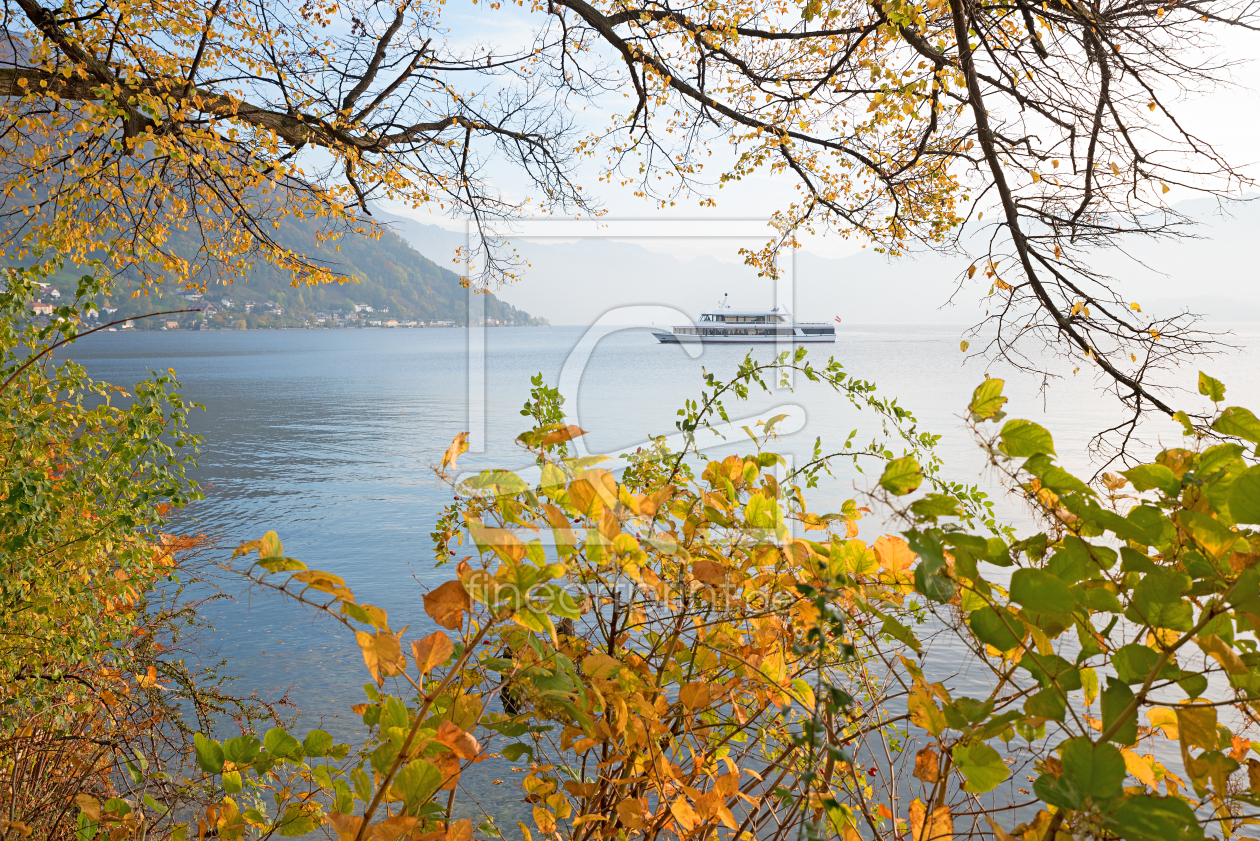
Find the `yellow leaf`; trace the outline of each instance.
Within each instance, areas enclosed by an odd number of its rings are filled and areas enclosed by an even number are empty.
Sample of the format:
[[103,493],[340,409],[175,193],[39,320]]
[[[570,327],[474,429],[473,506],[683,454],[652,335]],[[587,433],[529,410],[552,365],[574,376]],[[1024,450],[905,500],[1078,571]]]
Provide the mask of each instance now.
[[995,285],[1000,289],[1008,291],[1014,288],[1013,286],[999,278],[995,281]]
[[405,669],[406,663],[401,651],[401,633],[397,634],[382,631],[372,635],[362,631],[355,631],[356,639],[362,651],[367,668],[379,687],[383,682],[383,675],[394,675],[402,673]]
[[680,796],[671,803],[670,810],[682,830],[689,832],[697,827],[701,822],[699,815],[684,798]]
[[1110,163],[1110,168],[1115,175],[1119,176],[1122,173],[1119,167],[1114,161]]
[[969,349],[969,341],[964,340],[960,342],[960,351],[965,352]]
[[458,581],[447,581],[423,597],[425,611],[439,625],[451,631],[460,628],[463,622],[463,613],[471,608],[471,600],[462,583]]
[[455,437],[443,456],[441,461],[440,470],[445,471],[448,467],[453,470],[457,468],[457,458],[468,450],[469,446],[467,442],[469,432],[461,432]]
[[426,674],[437,666],[442,664],[450,657],[454,650],[453,644],[447,635],[441,631],[437,631],[422,640],[412,641],[412,648],[418,670],[421,675]]
[[1148,108],[1152,111],[1156,110],[1157,106],[1156,102],[1152,101],[1148,103]]
[[1170,189],[1166,183],[1161,182],[1162,192],[1163,193],[1165,194],[1170,191]]
[[1155,788],[1158,784],[1150,762],[1128,749],[1122,749],[1121,752],[1124,758],[1127,771],[1134,777],[1146,785]]
[[534,819],[536,825],[543,834],[550,834],[555,831],[556,825],[555,818],[553,814],[541,806],[535,805],[532,811]]
[[968,279],[973,278],[977,270],[977,266],[973,264],[968,268],[967,273]]
[[84,814],[90,819],[94,821],[100,821],[100,804],[96,797],[83,793],[75,795],[74,799],[75,803]]
[[1152,729],[1160,729],[1166,738],[1176,741],[1180,739],[1177,716],[1171,709],[1164,707],[1154,707],[1146,713]]
[[1082,310],[1084,305],[1080,302],[1076,302],[1073,306],[1071,310],[1071,316],[1075,316],[1079,314]]
[[947,804],[934,808],[929,815],[926,805],[917,798],[912,801],[909,809],[910,837],[912,841],[953,841],[953,827],[951,811]]
[[1218,747],[1217,724],[1217,714],[1214,707],[1200,704],[1182,704],[1175,708],[1177,723],[1183,748],[1198,747],[1209,751],[1214,750]]
[[1141,306],[1135,302],[1130,304],[1130,311],[1141,312]]
[[1038,183],[1041,179],[1040,174],[1034,171],[1031,175],[1033,183]]
[[1217,635],[1209,635],[1205,637],[1196,637],[1194,641],[1204,653],[1214,658],[1229,675],[1248,675],[1248,668],[1235,651]]

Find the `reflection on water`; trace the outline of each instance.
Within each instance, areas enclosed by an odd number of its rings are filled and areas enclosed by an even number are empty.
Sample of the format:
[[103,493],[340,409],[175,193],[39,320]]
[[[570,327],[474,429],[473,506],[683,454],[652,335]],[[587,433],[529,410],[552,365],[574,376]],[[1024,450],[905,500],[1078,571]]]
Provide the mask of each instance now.
[[[431,470],[454,435],[469,428],[466,330],[447,329],[95,334],[74,346],[72,354],[99,379],[132,385],[148,369],[175,368],[188,397],[206,406],[191,421],[206,443],[196,475],[208,497],[194,512],[199,528],[220,538],[226,548],[274,528],[285,542],[287,554],[345,577],[360,599],[389,609],[392,625],[427,634],[430,624],[421,607],[421,593],[450,574],[433,569],[429,531],[448,495]],[[212,643],[249,688],[277,697],[287,692],[302,713],[302,727],[321,725],[342,736],[353,736],[358,719],[347,707],[361,700],[366,673],[352,637],[334,624],[259,593],[210,604],[208,617],[216,628]],[[604,336],[582,370],[577,394],[567,394],[570,417],[590,432],[585,441],[591,452],[610,452],[639,444],[647,435],[673,432],[678,406],[701,390],[702,368],[726,378],[747,350],[731,346],[710,347],[694,360],[679,346],[659,345],[645,329]],[[939,448],[953,479],[986,484],[981,462],[958,416],[984,371],[974,364],[964,367],[956,327],[842,327],[835,345],[810,350],[817,362],[833,352],[852,375],[871,380],[918,415],[922,427],[944,436]],[[485,333],[485,452],[465,455],[460,467],[517,466],[523,462],[512,440],[528,425],[518,412],[528,396],[530,376],[541,371],[553,385],[584,332],[579,328],[492,328]],[[1116,422],[1118,404],[1098,394],[1084,373],[1056,382],[1044,397],[1027,378],[1008,377],[1009,414],[1034,418],[1053,431],[1062,462],[1086,470],[1085,447],[1092,433]],[[788,403],[804,408],[804,429],[781,440],[777,449],[800,463],[809,459],[816,436],[839,446],[855,427],[859,443],[876,435],[875,418],[818,387],[803,382],[796,391],[754,395],[746,410],[729,405],[733,419]],[[952,675],[960,694],[986,694],[987,678],[945,641],[935,643],[927,662],[938,680]],[[1247,354],[1215,359],[1204,367],[1229,386],[1231,402],[1260,406],[1260,387]],[[814,493],[814,510],[827,510],[868,487],[868,478],[844,465]],[[496,801],[489,779],[507,771],[495,760],[476,767],[489,808]],[[1150,439],[1179,440],[1175,425],[1158,421],[1149,426]],[[1259,325],[1236,325],[1238,344],[1255,347]],[[1020,508],[1003,499],[1003,518],[1020,521]],[[869,519],[861,537],[874,540],[878,524]],[[1194,368],[1183,379],[1193,392]]]

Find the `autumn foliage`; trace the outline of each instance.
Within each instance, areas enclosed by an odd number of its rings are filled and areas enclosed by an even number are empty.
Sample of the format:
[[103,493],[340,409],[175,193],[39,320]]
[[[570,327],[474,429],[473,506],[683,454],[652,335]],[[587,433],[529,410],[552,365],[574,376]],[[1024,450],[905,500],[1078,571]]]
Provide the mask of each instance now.
[[[274,532],[237,550],[256,557],[250,576],[352,626],[372,680],[355,710],[372,733],[356,752],[316,730],[302,741],[276,728],[263,739],[198,740],[198,761],[225,796],[197,820],[198,835],[231,838],[298,834],[324,824],[341,839],[416,838],[444,841],[499,837],[574,839],[829,838],[1117,838],[1150,841],[1246,831],[1259,798],[1260,761],[1249,734],[1260,700],[1260,656],[1249,633],[1260,623],[1254,525],[1260,520],[1260,468],[1251,464],[1260,424],[1242,407],[1223,408],[1209,428],[1186,424],[1186,442],[1093,488],[1059,467],[1052,435],[1033,421],[1004,418],[1001,380],[985,380],[967,408],[977,442],[1044,527],[1022,538],[999,526],[976,533],[984,511],[967,492],[950,492],[929,470],[931,441],[900,456],[875,443],[885,468],[866,499],[824,516],[807,510],[802,471],[785,475],[763,429],[749,453],[696,462],[661,445],[632,457],[618,475],[597,460],[569,458],[564,444],[583,430],[553,421],[520,436],[540,467],[531,477],[493,469],[452,480],[459,495],[438,532],[440,557],[455,564],[454,575],[424,597],[431,625],[407,635],[379,607],[358,603],[346,581],[287,557]],[[527,807],[516,827],[478,808],[467,775],[487,761],[502,767]],[[750,363],[731,384],[710,379],[706,399],[689,405],[679,426],[692,428],[767,367]],[[862,539],[863,519],[875,507],[902,522],[900,533]],[[1221,401],[1225,387],[1204,374],[1202,392]],[[443,466],[456,471],[463,442],[455,440]],[[263,790],[286,792],[273,807],[263,802]],[[964,687],[954,677],[963,667],[974,673]],[[768,367],[801,366],[799,355]]]
[[182,585],[196,577],[203,537],[178,535],[172,520],[201,494],[185,474],[199,443],[184,424],[192,405],[182,399],[172,373],[155,374],[128,390],[89,378],[81,365],[55,358],[60,345],[78,334],[84,304],[100,290],[94,278],[82,278],[76,299],[57,309],[55,321],[35,320],[28,307],[46,273],[7,269],[0,292],[0,600],[0,838],[81,839],[82,826],[108,812],[109,833],[166,835],[172,827],[171,807],[197,798],[171,773],[195,730],[221,716],[249,722],[262,706],[225,694],[212,664],[192,656],[188,638],[197,626],[199,601],[182,597]]

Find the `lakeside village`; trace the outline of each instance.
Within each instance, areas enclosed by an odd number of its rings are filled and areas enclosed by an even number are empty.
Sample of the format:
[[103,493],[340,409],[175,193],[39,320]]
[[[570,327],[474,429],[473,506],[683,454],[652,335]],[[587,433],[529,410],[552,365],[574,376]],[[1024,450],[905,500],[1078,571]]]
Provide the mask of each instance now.
[[[274,301],[236,300],[226,297],[208,301],[203,293],[189,292],[178,296],[179,306],[162,306],[163,299],[127,299],[115,305],[105,305],[87,318],[87,326],[93,327],[116,322],[115,330],[291,329],[312,328],[448,328],[464,325],[453,320],[420,320],[404,314],[391,315],[389,306],[377,307],[367,304],[348,304],[342,308],[312,312],[286,312],[286,307]],[[41,298],[32,305],[36,316],[52,317],[62,297],[56,286],[41,283]],[[153,318],[140,318],[148,312],[165,309],[187,309],[191,312]],[[486,326],[516,326],[516,321],[488,318],[483,320]]]

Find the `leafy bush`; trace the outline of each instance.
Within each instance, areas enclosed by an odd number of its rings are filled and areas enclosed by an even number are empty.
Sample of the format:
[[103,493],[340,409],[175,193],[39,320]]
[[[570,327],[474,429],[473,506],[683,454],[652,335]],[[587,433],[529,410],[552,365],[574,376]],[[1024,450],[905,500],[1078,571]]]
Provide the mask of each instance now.
[[83,306],[101,291],[93,277],[81,279],[76,297],[43,322],[26,309],[47,270],[5,270],[0,300],[0,837],[70,838],[76,833],[76,812],[99,816],[103,808],[112,828],[151,832],[181,794],[164,761],[187,752],[183,741],[221,712],[251,719],[259,708],[223,694],[213,668],[189,665],[182,657],[186,630],[196,622],[196,603],[183,598],[177,575],[187,575],[201,538],[170,534],[170,517],[201,495],[186,475],[199,443],[184,424],[192,406],[179,395],[173,373],[155,374],[129,391],[90,379],[79,364],[53,361],[53,352],[77,336]]
[[[1224,408],[1207,429],[1185,422],[1187,442],[1094,488],[1059,466],[1051,433],[1029,420],[1004,420],[1001,380],[977,387],[968,411],[979,444],[1046,525],[1041,533],[1017,539],[993,522],[982,493],[946,483],[914,418],[835,365],[813,370],[800,355],[763,366],[747,361],[731,384],[708,379],[705,395],[682,411],[679,428],[692,432],[725,413],[721,401],[792,367],[875,409],[907,446],[899,456],[881,442],[841,454],[884,460],[883,473],[869,496],[905,526],[870,543],[857,536],[867,506],[854,499],[828,515],[808,511],[804,489],[828,460],[777,477],[771,423],[754,434],[751,453],[695,464],[658,443],[632,457],[620,481],[597,459],[569,459],[563,445],[583,431],[554,418],[562,400],[539,382],[525,413],[550,420],[520,437],[539,462],[537,478],[492,469],[454,482],[458,501],[439,528],[440,554],[456,563],[456,575],[424,596],[425,611],[439,628],[407,642],[380,607],[359,603],[345,580],[287,557],[274,532],[237,550],[258,555],[250,576],[354,627],[371,680],[358,712],[372,736],[354,755],[319,730],[300,741],[277,728],[263,740],[199,741],[198,760],[224,796],[199,819],[223,838],[301,834],[323,824],[343,839],[408,837],[452,841],[504,833],[561,838],[949,838],[977,833],[1003,838],[1199,839],[1206,825],[1237,833],[1259,800],[1260,768],[1244,730],[1260,708],[1260,654],[1250,633],[1260,624],[1259,537],[1260,473],[1242,443],[1260,444],[1260,423],[1244,408]],[[483,761],[521,764],[514,782],[531,808],[530,820],[512,831],[460,793],[462,774]],[[925,654],[949,640],[954,663],[989,675],[983,697],[964,697]],[[454,470],[465,444],[457,437],[441,466]],[[1221,400],[1224,387],[1204,377],[1203,392]]]

